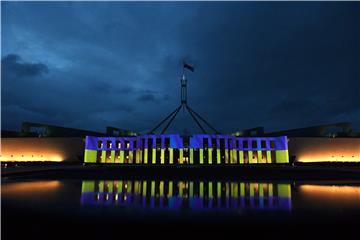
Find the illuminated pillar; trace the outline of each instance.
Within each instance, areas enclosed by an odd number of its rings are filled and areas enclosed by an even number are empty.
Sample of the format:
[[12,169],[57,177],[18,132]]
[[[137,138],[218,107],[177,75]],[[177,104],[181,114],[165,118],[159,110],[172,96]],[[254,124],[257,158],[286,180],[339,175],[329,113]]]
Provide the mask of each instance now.
[[277,150],[275,151],[276,157],[276,163],[289,163],[289,161],[288,150]]
[[162,147],[161,150],[161,154],[160,161],[161,159],[161,164],[164,164],[165,162],[165,151]]
[[211,164],[212,164],[212,153],[213,149],[211,148],[209,148],[208,151],[208,163]]
[[154,149],[152,149],[152,164],[156,164],[156,148]]
[[115,150],[111,150],[110,162],[113,163],[115,163]]
[[131,149],[129,152],[129,163],[133,163],[133,152]]
[[254,163],[253,158],[253,152],[252,151],[248,151],[248,159],[250,164]]
[[202,164],[204,163],[203,153],[203,149],[201,147],[199,150],[199,156],[200,160],[199,158],[199,163]]
[[143,150],[141,148],[139,151],[139,163],[142,164],[143,162],[143,156],[142,158],[143,154]]
[[232,155],[233,163],[235,163],[236,165],[237,161],[237,150],[235,149],[230,150],[232,151]]
[[259,150],[257,152],[257,163],[263,163],[262,152],[263,151]]
[[217,153],[217,164],[221,164],[221,158],[220,149],[216,149]]
[[144,150],[144,164],[147,164],[148,162],[148,150],[146,147]]
[[228,164],[229,162],[229,156],[228,149],[225,149],[225,163]]
[[230,161],[229,161],[231,165],[233,162],[233,153],[231,149],[229,149],[229,156],[230,154],[229,158],[230,156]]
[[190,148],[190,164],[194,164],[194,149],[192,148]]
[[101,159],[101,163],[105,163],[106,161],[106,151],[104,150],[102,150]]
[[87,163],[96,163],[97,161],[97,150],[93,150],[85,149],[84,158],[84,162]]
[[120,163],[120,151],[118,150],[114,152],[117,153],[118,153],[116,157],[115,155],[115,163]]
[[136,163],[141,163],[140,156],[141,156],[140,151],[138,148],[136,151]]
[[171,148],[169,148],[169,160],[170,164],[173,164],[174,163],[173,154],[173,149]]
[[239,162],[240,164],[244,164],[244,153],[241,149],[239,152]]
[[271,163],[272,162],[271,157],[271,151],[267,150],[266,152],[267,156],[267,163]]
[[179,160],[180,164],[183,164],[183,148],[179,148]]

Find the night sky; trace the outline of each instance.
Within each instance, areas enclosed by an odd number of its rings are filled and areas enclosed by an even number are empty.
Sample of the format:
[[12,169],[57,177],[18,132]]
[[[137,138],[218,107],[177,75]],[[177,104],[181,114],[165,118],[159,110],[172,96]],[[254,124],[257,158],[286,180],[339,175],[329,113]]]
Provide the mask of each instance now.
[[[111,126],[145,132],[151,128],[180,104],[180,81],[183,59],[195,67],[195,73],[187,72],[189,105],[223,133],[260,126],[269,131],[346,121],[352,122],[354,128],[360,129],[360,2],[319,2],[276,2],[272,3],[250,2],[201,2],[143,3],[103,2],[94,3],[66,2],[49,3],[41,2],[1,2],[2,49],[1,54],[1,127],[7,130],[18,130],[23,120],[100,131],[104,131],[106,126]],[[169,132],[200,132],[187,113],[181,111]]]

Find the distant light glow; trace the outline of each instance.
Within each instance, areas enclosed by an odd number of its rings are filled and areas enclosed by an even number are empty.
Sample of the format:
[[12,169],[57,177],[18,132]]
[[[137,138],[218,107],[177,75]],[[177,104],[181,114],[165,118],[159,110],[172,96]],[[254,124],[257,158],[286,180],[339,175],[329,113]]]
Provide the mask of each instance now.
[[330,151],[329,153],[319,154],[310,153],[299,156],[298,161],[299,162],[305,162],[303,163],[310,162],[360,162],[360,155],[358,154],[356,155],[352,153],[344,153],[340,155],[331,155]]
[[354,208],[352,207],[360,208],[360,186],[342,186],[336,185],[330,186],[326,185],[301,185],[299,188],[299,192],[303,198],[308,204],[310,206],[314,205],[322,207],[338,207],[345,208],[349,207]]
[[56,155],[48,154],[44,153],[43,155],[13,155],[15,154],[10,155],[0,156],[0,161],[3,162],[60,162],[64,160],[62,156],[55,154]]
[[72,161],[77,160],[78,156],[83,152],[84,143],[81,138],[31,138],[33,137],[25,138],[20,137],[18,138],[5,138],[1,139],[1,145],[0,162],[53,162]]
[[32,181],[30,182],[26,182],[12,183],[2,184],[1,189],[1,193],[4,195],[14,195],[12,196],[23,194],[29,194],[33,195],[34,194],[45,193],[59,188],[61,184],[59,181]]
[[310,162],[360,162],[360,138],[291,138],[289,142],[290,155],[296,156],[296,161],[305,163]]

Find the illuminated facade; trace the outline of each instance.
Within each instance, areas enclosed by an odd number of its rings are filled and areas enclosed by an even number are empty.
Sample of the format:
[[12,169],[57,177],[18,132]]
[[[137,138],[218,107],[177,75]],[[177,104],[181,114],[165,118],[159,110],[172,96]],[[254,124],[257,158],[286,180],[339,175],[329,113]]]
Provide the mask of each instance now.
[[206,164],[210,165],[223,164],[253,164],[260,163],[264,164],[277,163],[289,163],[287,137],[238,137],[227,135],[217,135],[199,134],[186,137],[182,137],[176,134],[170,135],[145,135],[134,137],[98,137],[86,136],[85,145],[84,163],[107,163],[130,164],[164,164],[168,165],[175,164],[186,164],[197,165]]
[[22,138],[1,138],[1,145],[0,162],[45,162],[80,161],[83,157],[79,158],[78,156],[82,156],[84,151],[84,142],[82,138],[38,138],[26,137]]
[[152,180],[138,181],[126,181],[122,180],[116,181],[92,181],[82,181],[81,205],[114,205],[123,207],[148,208],[154,209],[156,208],[172,210],[190,209],[195,210],[229,210],[238,209],[281,210],[290,211],[292,207],[291,198],[291,186],[287,183],[262,183],[240,182],[216,181],[156,181]]
[[289,140],[288,144],[290,151],[289,155],[296,159],[297,162],[307,163],[320,162],[339,162],[337,163],[346,162],[360,162],[360,138],[339,138],[341,137],[333,138],[319,138],[321,137],[312,138],[308,137],[304,138],[299,137],[297,138],[294,137]]

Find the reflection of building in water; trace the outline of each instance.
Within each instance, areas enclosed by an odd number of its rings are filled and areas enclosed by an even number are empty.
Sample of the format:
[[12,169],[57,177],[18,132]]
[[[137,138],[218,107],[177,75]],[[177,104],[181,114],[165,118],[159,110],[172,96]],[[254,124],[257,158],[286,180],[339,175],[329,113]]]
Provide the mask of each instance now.
[[131,164],[224,164],[287,163],[289,163],[287,137],[239,137],[228,135],[217,135],[197,134],[190,137],[183,137],[177,134],[170,134],[168,135],[145,135],[133,137],[86,137],[84,159],[85,163],[108,163]]
[[82,181],[82,187],[81,204],[86,205],[115,205],[131,207],[156,208],[173,209],[232,209],[236,208],[245,209],[268,209],[291,210],[291,185],[289,184],[230,182],[196,181],[182,181],[178,182],[170,181]]
[[302,202],[304,202],[306,206],[310,208],[312,207],[318,209],[318,208],[341,209],[360,209],[360,186],[333,185],[300,185],[299,190]]
[[61,186],[61,182],[59,181],[54,180],[50,181],[51,180],[47,180],[43,181],[33,181],[15,182],[11,182],[4,184],[1,185],[1,195],[24,196],[26,195],[31,196],[38,196],[44,194],[58,191]]

